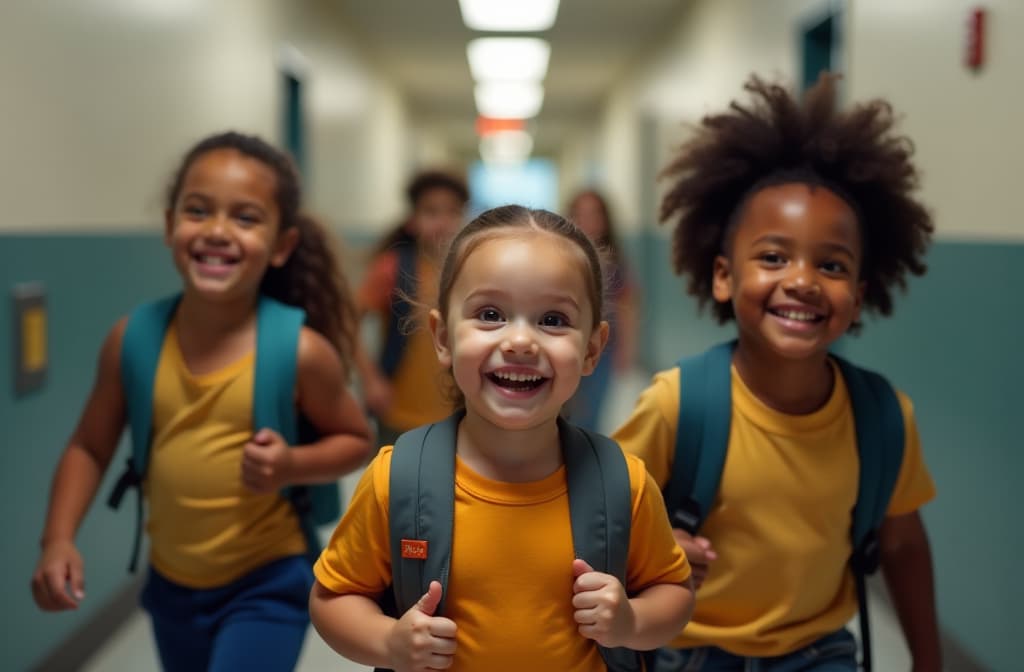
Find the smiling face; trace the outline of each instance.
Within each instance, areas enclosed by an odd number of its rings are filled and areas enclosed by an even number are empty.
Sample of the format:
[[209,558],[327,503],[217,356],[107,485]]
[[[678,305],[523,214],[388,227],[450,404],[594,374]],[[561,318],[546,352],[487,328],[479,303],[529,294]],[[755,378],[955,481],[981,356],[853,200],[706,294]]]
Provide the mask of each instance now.
[[735,226],[727,256],[718,257],[715,263],[713,287],[714,299],[720,302],[731,301],[741,342],[789,359],[800,359],[823,353],[859,318],[864,288],[859,276],[862,259],[862,242],[856,215],[847,203],[825,187],[791,183],[763,188],[750,198]]
[[446,321],[436,309],[431,315],[431,327],[440,363],[451,368],[456,384],[465,397],[467,413],[476,414],[498,428],[509,430],[528,429],[556,419],[564,403],[574,394],[581,376],[591,374],[607,338],[607,323],[596,322],[587,287],[587,260],[571,241],[547,232],[520,228],[479,241],[467,254],[454,281],[448,302]]
[[280,236],[280,215],[276,202],[277,177],[270,167],[233,149],[218,149],[200,155],[189,166],[172,209],[166,213],[165,241],[171,249],[175,264],[185,283],[186,289],[210,299],[223,300],[255,297],[267,266],[283,266],[297,241],[297,231],[293,228]]

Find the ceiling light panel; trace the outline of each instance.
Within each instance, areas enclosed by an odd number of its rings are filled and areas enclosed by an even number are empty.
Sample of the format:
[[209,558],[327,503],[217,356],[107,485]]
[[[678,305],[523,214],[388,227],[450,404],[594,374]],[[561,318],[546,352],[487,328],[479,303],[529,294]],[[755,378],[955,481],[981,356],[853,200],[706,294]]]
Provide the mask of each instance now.
[[536,116],[540,111],[543,101],[543,88],[538,82],[514,82],[487,82],[476,85],[474,93],[478,113],[483,116],[504,119],[527,119]]
[[539,38],[523,37],[487,37],[471,40],[467,46],[467,56],[473,78],[478,82],[485,82],[494,80],[513,81],[539,81],[544,79],[548,66],[550,54],[550,46],[548,42]]
[[467,27],[473,30],[498,32],[505,31],[530,32],[549,30],[553,25],[557,15],[559,0],[458,0],[463,19]]

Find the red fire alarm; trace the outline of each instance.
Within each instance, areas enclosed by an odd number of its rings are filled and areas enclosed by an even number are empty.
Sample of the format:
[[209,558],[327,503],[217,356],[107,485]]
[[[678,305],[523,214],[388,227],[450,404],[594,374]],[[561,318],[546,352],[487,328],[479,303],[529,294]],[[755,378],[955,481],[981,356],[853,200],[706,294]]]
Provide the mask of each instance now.
[[986,9],[979,7],[971,9],[968,18],[968,28],[965,63],[968,68],[977,71],[982,67],[984,60],[985,26]]

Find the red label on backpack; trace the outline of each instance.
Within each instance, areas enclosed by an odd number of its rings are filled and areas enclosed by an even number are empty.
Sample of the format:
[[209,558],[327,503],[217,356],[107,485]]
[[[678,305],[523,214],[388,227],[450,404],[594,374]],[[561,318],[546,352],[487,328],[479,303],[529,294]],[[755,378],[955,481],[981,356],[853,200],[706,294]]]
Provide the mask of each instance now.
[[419,540],[401,539],[401,557],[407,559],[425,560],[427,557],[428,542],[424,540]]

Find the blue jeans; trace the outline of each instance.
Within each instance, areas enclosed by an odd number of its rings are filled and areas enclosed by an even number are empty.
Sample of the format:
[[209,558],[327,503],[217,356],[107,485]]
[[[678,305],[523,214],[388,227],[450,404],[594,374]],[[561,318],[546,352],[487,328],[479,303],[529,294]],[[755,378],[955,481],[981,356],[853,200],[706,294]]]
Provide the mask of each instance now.
[[751,658],[735,655],[718,648],[708,647],[681,650],[663,649],[659,652],[652,672],[857,672],[856,652],[857,648],[855,639],[849,631],[842,629],[818,640],[802,649],[778,657]]
[[226,672],[233,670],[290,671],[295,667],[309,623],[308,600],[312,582],[312,574],[308,556],[291,556],[270,563],[224,586],[211,589],[192,589],[173,583],[150,568],[148,579],[141,596],[142,606],[149,612],[162,668],[169,672]]

